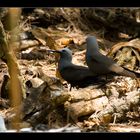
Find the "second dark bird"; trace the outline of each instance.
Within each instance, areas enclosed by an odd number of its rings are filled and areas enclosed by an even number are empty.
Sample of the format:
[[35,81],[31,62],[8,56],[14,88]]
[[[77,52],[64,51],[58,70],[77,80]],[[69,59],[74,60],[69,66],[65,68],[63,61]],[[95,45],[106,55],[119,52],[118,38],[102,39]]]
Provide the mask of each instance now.
[[[71,87],[75,87],[80,88],[80,87],[82,88],[87,86],[91,84],[100,83],[106,82],[104,80],[96,76],[94,76],[92,72],[88,70],[90,69],[87,67],[82,66],[73,64],[72,61],[72,53],[70,49],[66,48],[63,49],[59,50],[50,50],[53,52],[58,53],[60,54],[60,58],[58,62],[58,70],[60,73],[61,77],[69,83],[71,84]],[[70,89],[71,91],[71,88]]]
[[140,78],[140,74],[118,65],[117,63],[110,58],[104,55],[99,52],[99,48],[96,38],[94,36],[90,36],[86,38],[87,43],[86,58],[86,62],[89,68],[94,74],[99,75],[104,75],[112,73],[112,74],[125,76],[135,78]]

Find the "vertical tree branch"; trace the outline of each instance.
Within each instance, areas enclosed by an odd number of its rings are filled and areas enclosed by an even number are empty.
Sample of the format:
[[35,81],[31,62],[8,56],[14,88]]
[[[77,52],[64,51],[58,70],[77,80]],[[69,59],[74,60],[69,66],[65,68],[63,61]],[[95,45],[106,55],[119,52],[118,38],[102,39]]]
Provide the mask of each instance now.
[[[9,94],[10,102],[12,107],[16,107],[20,105],[22,100],[22,86],[21,82],[19,78],[20,76],[20,72],[18,66],[17,60],[15,55],[13,51],[13,47],[15,46],[11,46],[13,38],[12,40],[12,37],[9,43],[3,26],[3,25],[1,21],[0,22],[0,44],[4,53],[5,57],[7,61],[7,64],[10,77],[9,90]],[[21,15],[19,13],[20,8],[9,8],[9,23],[14,24],[9,26],[13,27],[12,28],[18,25],[12,22],[16,22],[19,20],[19,16],[17,17],[17,15]],[[12,127],[16,129],[19,129],[19,126],[16,124],[19,124],[21,120],[20,121],[20,117],[21,113],[19,109],[16,109],[15,115],[16,114],[14,119],[11,123]],[[15,14],[16,16],[14,16]]]

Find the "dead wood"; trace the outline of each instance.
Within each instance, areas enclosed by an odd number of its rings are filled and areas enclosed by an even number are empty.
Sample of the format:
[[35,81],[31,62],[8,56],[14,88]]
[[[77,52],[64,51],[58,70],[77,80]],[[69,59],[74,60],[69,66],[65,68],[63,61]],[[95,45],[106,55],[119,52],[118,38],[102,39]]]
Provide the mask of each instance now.
[[26,50],[29,48],[35,47],[41,44],[36,40],[24,40],[20,42],[14,42],[13,45],[15,46],[14,50],[18,52]]
[[80,89],[80,90],[70,92],[71,97],[68,102],[65,103],[65,107],[68,112],[68,113],[73,120],[77,121],[77,120],[79,117],[92,114],[92,113],[103,109],[108,103],[108,99],[104,94],[102,91],[102,90],[93,89],[92,92],[88,89],[90,88],[84,88],[84,90]]
[[[24,101],[22,105],[22,112],[23,110],[22,119],[25,120],[26,120],[32,124],[33,126],[37,124],[42,122],[44,117],[47,117],[50,112],[51,112],[59,106],[62,105],[68,100],[69,96],[68,94],[63,94],[61,90],[62,85],[61,85],[60,81],[46,75],[42,72],[40,71],[39,75],[43,80],[41,83],[39,79],[34,78],[30,80],[26,82],[27,88],[26,92],[27,91],[29,95]],[[35,79],[37,80],[33,80],[33,79]],[[59,86],[60,84],[60,88]],[[43,82],[44,81],[46,82]]]
[[140,132],[140,127],[139,123],[137,124],[132,125],[134,124],[130,125],[132,124],[129,125],[125,124],[111,124],[113,123],[109,124],[107,128],[108,128],[108,131],[115,132]]
[[89,120],[99,124],[102,123],[109,123],[113,121],[117,122],[118,121],[125,119],[127,117],[125,117],[128,110],[133,107],[138,105],[139,103],[140,95],[140,91],[138,90],[136,91],[128,92],[126,97],[124,96],[121,98],[115,99],[110,102],[109,103],[105,108],[97,113],[94,114],[89,117]]
[[33,115],[32,114],[31,118],[27,121],[30,122],[33,126],[44,121],[44,117],[45,119],[49,114],[50,113],[55,109],[57,109],[58,106],[62,105],[68,100],[69,96],[70,95],[65,94],[61,94],[61,95],[51,98],[47,99],[44,104],[42,109]]

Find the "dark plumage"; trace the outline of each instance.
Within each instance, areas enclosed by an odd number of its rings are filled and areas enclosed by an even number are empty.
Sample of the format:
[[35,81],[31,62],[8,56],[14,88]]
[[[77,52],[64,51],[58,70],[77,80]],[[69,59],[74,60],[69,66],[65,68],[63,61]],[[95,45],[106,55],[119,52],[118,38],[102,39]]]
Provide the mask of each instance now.
[[94,84],[100,82],[101,82],[105,81],[100,78],[96,76],[94,76],[92,72],[90,72],[88,67],[81,66],[73,64],[72,61],[72,52],[67,48],[63,48],[65,49],[54,51],[56,50],[52,50],[52,52],[60,53],[60,58],[58,62],[58,69],[60,73],[60,74],[64,80],[65,80],[72,85],[71,86],[71,87],[75,87],[80,88],[80,87],[82,88],[87,86],[91,84]]
[[99,75],[105,75],[111,73],[116,73],[114,74],[119,75],[135,78],[139,78],[140,76],[140,74],[127,69],[128,68],[124,68],[120,66],[114,61],[110,58],[104,55],[99,52],[99,48],[96,38],[94,36],[90,36],[86,39],[87,43],[86,58],[86,62],[89,68],[94,74]]

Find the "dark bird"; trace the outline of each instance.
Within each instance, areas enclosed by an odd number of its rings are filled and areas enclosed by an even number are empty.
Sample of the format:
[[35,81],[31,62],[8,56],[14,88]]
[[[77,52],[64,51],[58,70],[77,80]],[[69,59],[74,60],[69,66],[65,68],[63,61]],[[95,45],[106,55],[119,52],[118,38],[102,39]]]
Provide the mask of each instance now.
[[93,75],[91,71],[90,72],[88,67],[86,67],[82,66],[73,64],[72,61],[72,54],[71,50],[67,49],[69,48],[65,48],[61,50],[52,50],[50,51],[55,52],[60,54],[60,58],[58,62],[58,70],[60,73],[61,77],[69,83],[71,84],[71,86],[70,91],[72,87],[82,88],[88,86],[88,85],[102,82],[102,83],[105,82],[104,80],[98,77]]
[[87,44],[86,57],[86,62],[89,68],[94,74],[99,75],[105,75],[110,73],[114,73],[115,75],[119,75],[135,78],[140,78],[140,74],[132,71],[126,68],[124,68],[120,66],[114,61],[110,58],[104,55],[99,52],[99,48],[96,38],[93,36],[88,36],[86,40]]

